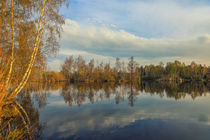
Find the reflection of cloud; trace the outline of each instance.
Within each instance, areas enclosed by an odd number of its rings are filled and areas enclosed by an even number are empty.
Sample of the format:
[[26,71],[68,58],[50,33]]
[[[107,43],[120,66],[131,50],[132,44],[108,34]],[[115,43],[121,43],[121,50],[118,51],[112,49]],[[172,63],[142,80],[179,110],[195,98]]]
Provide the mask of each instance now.
[[[129,124],[134,123],[138,120],[154,119],[169,120],[173,121],[174,120],[182,120],[186,122],[200,123],[208,125],[210,124],[208,121],[210,117],[210,112],[208,111],[209,97],[204,100],[198,102],[186,101],[180,101],[178,102],[170,100],[160,99],[156,97],[149,97],[141,98],[137,100],[134,107],[129,107],[126,102],[122,103],[119,105],[113,105],[109,102],[105,102],[92,104],[88,104],[78,108],[76,107],[67,108],[62,106],[57,108],[53,107],[55,113],[51,114],[51,118],[47,118],[48,122],[48,132],[49,136],[53,135],[56,131],[60,133],[63,138],[63,133],[67,137],[79,132],[89,130],[89,131],[100,130],[108,129],[116,126],[122,128],[129,125]],[[52,126],[58,126],[56,128]]]
[[207,118],[209,117],[204,114],[202,114],[198,117],[198,121],[203,122],[208,122],[209,119]]

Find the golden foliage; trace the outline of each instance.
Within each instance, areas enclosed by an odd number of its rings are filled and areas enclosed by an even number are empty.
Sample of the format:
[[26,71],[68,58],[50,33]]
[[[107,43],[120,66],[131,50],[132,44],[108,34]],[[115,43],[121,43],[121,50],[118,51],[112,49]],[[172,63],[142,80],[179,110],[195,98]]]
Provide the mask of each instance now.
[[0,1],[0,23],[1,27],[0,32],[1,35],[0,44],[0,103],[7,98],[14,98],[24,87],[29,79],[30,75],[33,70],[34,66],[39,67],[45,67],[46,57],[50,54],[54,54],[59,46],[58,39],[60,36],[61,27],[64,22],[63,16],[59,15],[59,10],[63,3],[65,3],[65,0],[55,1],[57,0],[51,0],[47,1],[45,0],[23,1],[5,0]]

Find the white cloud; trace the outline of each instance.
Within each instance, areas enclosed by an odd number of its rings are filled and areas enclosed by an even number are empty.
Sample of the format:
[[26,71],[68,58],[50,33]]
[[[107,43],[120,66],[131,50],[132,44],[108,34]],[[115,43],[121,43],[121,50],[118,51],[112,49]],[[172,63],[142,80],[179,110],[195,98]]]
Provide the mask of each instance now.
[[183,3],[179,1],[165,0],[163,1],[141,2],[130,2],[128,7],[133,7],[129,11],[132,16],[132,19],[138,23],[139,25],[139,29],[136,29],[140,32],[146,32],[151,35],[154,36],[167,36],[179,38],[182,37],[190,37],[193,35],[198,35],[206,33],[210,33],[210,15],[209,17],[210,11],[210,6],[208,5],[196,5],[191,2],[191,5],[190,3],[183,5]]
[[135,56],[137,60],[146,62],[150,63],[153,62],[157,63],[161,61],[169,60],[173,61],[173,60],[177,59],[181,61],[186,61],[188,62],[193,60],[202,63],[207,63],[209,66],[210,35],[208,34],[203,35],[195,37],[184,39],[156,38],[145,38],[134,35],[123,30],[112,30],[108,28],[104,27],[85,27],[74,21],[67,19],[64,27],[64,31],[63,38],[60,45],[62,45],[60,55],[70,55],[74,54],[86,55],[90,57],[96,57],[106,59],[114,58],[119,57],[126,59],[131,56]]
[[63,62],[62,61],[58,59],[55,59],[51,61],[48,61],[48,69],[51,70],[55,70],[59,71],[60,69],[60,67]]
[[[69,19],[66,19],[66,24],[64,27],[63,37],[61,41],[61,48],[59,56],[62,57],[62,61],[64,61],[64,57],[71,55],[75,56],[80,55],[84,56],[87,60],[94,58],[100,61],[104,61],[114,63],[115,57],[119,57],[127,62],[129,56],[135,56],[139,63],[143,65],[152,63],[156,64],[161,61],[166,62],[175,60],[175,59],[189,63],[193,61],[204,64],[210,65],[209,57],[210,45],[210,2],[206,0],[201,1],[193,0],[122,0],[106,0],[108,1],[100,0],[72,0],[70,8],[63,11]],[[58,64],[55,60],[51,67],[54,67]]]
[[205,0],[200,1],[196,0],[122,0],[108,0],[104,1],[100,0],[77,0],[74,5],[74,0],[71,7],[70,6],[69,13],[67,9],[65,13],[68,13],[68,17],[81,23],[85,25],[106,26],[110,28],[113,27],[110,25],[115,24],[114,28],[123,29],[130,32],[146,37],[174,37],[178,38],[185,37],[190,37],[193,35],[200,35],[206,33],[210,33],[210,8],[209,1]]

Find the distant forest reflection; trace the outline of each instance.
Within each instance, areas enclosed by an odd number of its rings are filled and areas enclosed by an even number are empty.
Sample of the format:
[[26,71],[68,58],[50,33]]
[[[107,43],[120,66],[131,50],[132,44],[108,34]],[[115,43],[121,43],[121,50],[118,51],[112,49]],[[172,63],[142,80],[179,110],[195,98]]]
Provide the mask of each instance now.
[[164,97],[171,98],[177,100],[183,99],[187,96],[191,97],[194,101],[198,96],[206,96],[210,91],[210,83],[196,82],[183,83],[167,82],[150,82],[146,81],[139,84],[123,84],[107,83],[99,84],[101,83],[87,84],[83,83],[73,84],[62,82],[57,83],[52,86],[52,85],[45,84],[31,83],[25,89],[26,91],[34,93],[32,95],[38,102],[40,109],[46,105],[47,97],[50,96],[51,91],[55,91],[57,90],[60,95],[64,98],[65,103],[71,106],[76,105],[80,106],[81,105],[88,102],[93,103],[99,101],[106,100],[115,99],[115,103],[118,104],[125,99],[129,99],[129,105],[134,107],[135,100],[143,93],[149,94],[152,96],[157,94],[160,98]]
[[46,126],[45,122],[40,121],[40,109],[46,107],[48,98],[55,95],[56,93],[56,97],[59,97],[59,101],[63,99],[68,106],[81,106],[84,104],[91,103],[100,102],[104,100],[113,100],[117,104],[124,102],[128,102],[128,106],[135,106],[137,98],[141,98],[142,95],[156,96],[162,98],[170,98],[174,100],[179,100],[187,98],[194,100],[202,96],[205,96],[210,93],[210,83],[198,82],[181,83],[171,82],[155,82],[143,81],[139,84],[126,84],[104,83],[103,84],[99,83],[98,84],[94,83],[90,84],[86,83],[71,84],[63,82],[59,82],[53,85],[51,84],[34,82],[28,83],[24,90],[20,93],[14,101],[11,101],[4,105],[1,111],[0,137],[10,138],[40,139],[44,130]]

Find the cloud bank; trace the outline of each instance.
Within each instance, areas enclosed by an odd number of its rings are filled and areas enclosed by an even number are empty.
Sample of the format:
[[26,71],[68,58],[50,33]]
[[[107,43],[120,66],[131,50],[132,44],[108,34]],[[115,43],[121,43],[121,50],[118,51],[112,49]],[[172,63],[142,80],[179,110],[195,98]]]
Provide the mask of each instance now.
[[71,5],[69,9],[63,9],[63,13],[69,18],[83,24],[87,26],[91,25],[98,26],[105,26],[110,28],[123,29],[129,32],[140,36],[152,38],[166,37],[179,38],[186,37],[190,37],[193,35],[199,35],[203,34],[210,33],[210,0],[146,0],[105,0],[72,0]]
[[58,64],[60,64],[67,56],[72,55],[76,56],[80,55],[84,56],[87,60],[94,58],[100,61],[104,61],[114,63],[115,57],[120,57],[123,61],[128,61],[127,57],[134,56],[139,63],[143,65],[152,63],[156,64],[161,61],[165,62],[177,60],[189,63],[193,61],[204,64],[210,65],[209,53],[210,49],[210,0],[149,0],[93,0],[71,0],[70,7],[69,9],[63,8],[62,12],[66,17],[66,25],[64,25],[64,30],[63,37],[61,41],[61,47],[60,52],[56,60],[50,60],[51,69],[59,69]]
[[96,27],[94,26],[90,27],[86,27],[74,21],[67,19],[64,28],[64,33],[61,42],[62,47],[61,54],[65,55],[69,54],[74,54],[69,50],[73,50],[78,53],[75,54],[95,55],[102,56],[106,58],[113,57],[127,58],[133,56],[140,60],[147,60],[149,61],[165,59],[170,60],[176,59],[184,61],[189,60],[193,60],[209,64],[210,40],[210,34],[200,35],[196,37],[193,37],[189,39],[181,39],[159,38],[150,38],[140,37],[125,31],[126,30],[113,30],[106,27]]

